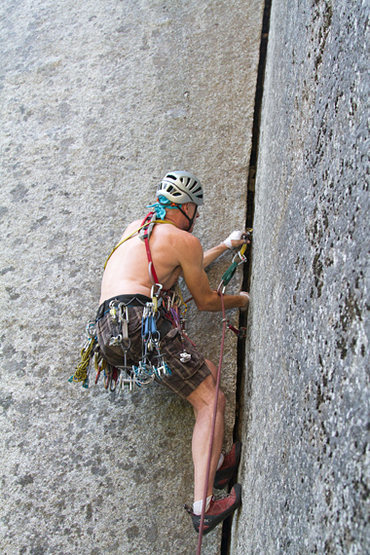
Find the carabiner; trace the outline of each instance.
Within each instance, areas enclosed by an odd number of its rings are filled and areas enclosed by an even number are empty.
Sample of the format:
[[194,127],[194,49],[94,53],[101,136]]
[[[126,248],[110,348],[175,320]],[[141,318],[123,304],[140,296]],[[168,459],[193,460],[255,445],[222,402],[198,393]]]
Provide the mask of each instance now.
[[[163,287],[163,285],[158,283],[156,283],[152,286],[151,290],[151,294],[150,295],[152,299],[156,297],[157,298],[158,298]],[[157,291],[156,289],[157,287]]]
[[246,250],[247,246],[247,244],[243,244],[241,248],[234,256],[232,260],[232,263],[235,263],[236,258],[239,257],[240,261],[238,264],[244,263],[247,259],[245,255],[244,254]]
[[86,328],[86,333],[88,337],[88,338],[93,339],[95,336],[96,338],[96,326],[94,321],[91,321],[87,323]]

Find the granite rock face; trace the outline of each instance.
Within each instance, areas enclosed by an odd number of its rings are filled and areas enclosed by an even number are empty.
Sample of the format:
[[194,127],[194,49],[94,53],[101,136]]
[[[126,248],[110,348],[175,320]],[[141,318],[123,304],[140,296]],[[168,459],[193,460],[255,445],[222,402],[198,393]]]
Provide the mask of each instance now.
[[[178,1],[138,0],[133,1],[9,0],[1,4],[0,65],[2,179],[0,192],[1,274],[1,455],[0,552],[8,554],[78,554],[165,553],[188,554],[195,552],[196,538],[182,504],[192,500],[192,467],[190,446],[193,420],[192,409],[159,385],[120,399],[100,388],[84,390],[67,382],[79,359],[86,321],[95,315],[104,260],[130,220],[144,215],[159,179],[169,169],[187,169],[199,175],[205,187],[206,201],[196,232],[206,248],[218,243],[232,230],[244,227],[246,187],[263,2]],[[221,329],[221,316],[197,312],[194,307],[189,309],[189,332],[207,356],[217,360]],[[234,415],[236,351],[234,337],[227,342],[223,380],[228,402],[226,442],[230,444]],[[209,272],[211,283],[215,288],[231,256],[224,256]],[[219,552],[220,530],[204,540],[204,553]],[[240,276],[235,279],[229,290],[240,286]]]
[[368,507],[368,464],[367,447],[368,394],[367,370],[369,366],[366,304],[368,279],[367,255],[369,202],[367,177],[369,144],[366,121],[367,79],[367,8],[364,3],[325,0],[295,3],[273,0],[272,6],[263,103],[256,188],[251,299],[241,435],[244,449],[239,479],[244,485],[243,506],[233,528],[232,553],[366,553],[370,548],[366,530]]

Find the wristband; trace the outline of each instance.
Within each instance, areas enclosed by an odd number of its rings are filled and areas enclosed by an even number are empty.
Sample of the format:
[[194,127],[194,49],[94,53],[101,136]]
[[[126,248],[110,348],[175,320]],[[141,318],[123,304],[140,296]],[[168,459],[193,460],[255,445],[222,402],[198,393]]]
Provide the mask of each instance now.
[[227,248],[231,249],[232,247],[232,241],[235,240],[240,240],[242,239],[243,231],[235,230],[228,236],[226,240],[223,241],[223,243]]

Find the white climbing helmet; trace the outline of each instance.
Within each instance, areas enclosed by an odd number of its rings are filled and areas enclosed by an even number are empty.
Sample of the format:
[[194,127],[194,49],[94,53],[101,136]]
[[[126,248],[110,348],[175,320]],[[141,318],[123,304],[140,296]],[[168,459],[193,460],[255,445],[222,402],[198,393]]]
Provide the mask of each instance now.
[[167,173],[158,186],[157,191],[157,195],[161,195],[163,196],[172,202],[178,204],[183,204],[189,202],[195,203],[198,206],[203,204],[203,191],[202,186],[197,177],[186,171],[174,171]]

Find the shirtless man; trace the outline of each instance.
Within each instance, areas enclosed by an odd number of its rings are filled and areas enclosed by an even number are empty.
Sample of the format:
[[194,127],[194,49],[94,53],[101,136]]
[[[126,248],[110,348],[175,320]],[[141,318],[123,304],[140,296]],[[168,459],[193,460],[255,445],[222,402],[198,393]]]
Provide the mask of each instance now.
[[[168,223],[155,224],[150,235],[150,252],[157,277],[164,290],[170,290],[182,275],[198,309],[204,311],[221,311],[221,300],[217,292],[211,289],[204,268],[229,248],[241,246],[244,242],[240,232],[234,232],[226,241],[203,253],[200,242],[192,233],[198,215],[198,208],[203,202],[202,186],[196,177],[186,171],[175,171],[167,174],[157,188],[157,201],[153,206],[158,218]],[[192,441],[192,452],[194,467],[194,505],[190,512],[195,530],[199,530],[207,468],[209,443],[211,432],[217,368],[211,361],[205,360],[188,339],[162,317],[160,308],[157,326],[161,334],[160,349],[173,374],[163,377],[162,382],[192,405],[195,415],[195,422]],[[129,364],[137,364],[141,351],[141,323],[143,307],[151,298],[153,272],[148,272],[148,257],[144,241],[135,233],[142,223],[138,220],[130,224],[123,234],[124,238],[132,236],[121,244],[112,254],[107,263],[103,277],[97,323],[98,341],[105,358],[113,365],[122,366],[122,351],[119,346],[109,346],[109,340],[112,335],[112,326],[110,321],[109,304],[114,298],[128,306],[129,316],[129,337],[132,343],[127,354]],[[240,444],[235,444],[229,454],[224,457],[221,453],[223,441],[225,400],[224,395],[220,390],[219,395],[205,512],[204,533],[208,532],[233,512],[240,504],[240,487],[237,483],[226,498],[216,501],[212,500],[213,486],[224,488],[235,471],[240,459]],[[242,292],[236,295],[224,295],[225,309],[237,308],[246,309],[249,299],[248,293]],[[179,353],[185,350],[192,357],[186,362],[179,360]]]

